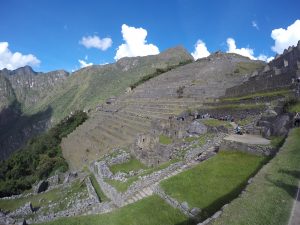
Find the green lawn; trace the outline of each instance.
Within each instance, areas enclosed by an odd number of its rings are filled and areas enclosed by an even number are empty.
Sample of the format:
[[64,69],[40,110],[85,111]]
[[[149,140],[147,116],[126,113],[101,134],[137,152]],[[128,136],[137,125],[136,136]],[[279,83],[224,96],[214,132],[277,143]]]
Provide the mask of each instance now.
[[189,170],[162,182],[161,186],[167,194],[181,202],[186,201],[188,202],[190,207],[198,207],[202,209],[201,217],[204,218],[215,212],[223,205],[229,202],[229,201],[237,196],[245,185],[247,181],[261,166],[265,159],[264,157],[233,151],[227,151],[225,152],[221,152],[212,158],[200,164]]
[[[36,195],[30,196],[28,197],[11,200],[0,200],[0,209],[5,210],[12,211],[20,207],[29,202],[31,202],[33,206],[33,207],[37,207],[46,206],[48,205],[50,201],[53,202],[58,202],[67,197],[70,199],[76,195],[77,195],[82,192],[84,193],[84,196],[88,197],[88,193],[85,184],[81,185],[78,181],[73,183],[70,188],[65,189],[59,188],[54,189],[50,191]],[[60,210],[66,207],[66,204],[60,204],[58,210]],[[67,201],[64,201],[64,203],[67,203]]]
[[212,224],[216,225],[244,225],[249,224],[270,225],[287,225],[292,207],[294,198],[296,194],[298,184],[300,175],[300,129],[298,128],[292,130],[276,157],[269,162],[255,177],[250,185],[246,188],[246,193],[232,202],[224,211],[221,217]]
[[289,107],[291,108],[287,109],[290,111],[288,112],[294,112],[292,113],[299,112],[300,112],[300,103],[299,102],[295,104]]
[[120,172],[124,172],[127,173],[131,171],[136,171],[142,169],[146,169],[147,167],[138,160],[134,158],[127,162],[122,164],[117,164],[110,166],[110,168],[111,172],[115,174],[116,173],[120,171]]
[[152,173],[156,171],[161,170],[167,167],[171,164],[179,160],[172,160],[167,162],[166,162],[156,167],[148,168],[145,169],[144,172],[139,175],[133,176],[129,178],[128,179],[126,182],[116,181],[118,180],[105,179],[106,182],[113,186],[117,189],[117,191],[121,192],[125,192],[128,188],[133,182],[137,181],[139,176],[144,176]]
[[265,92],[260,92],[251,94],[238,97],[222,98],[221,101],[240,101],[242,100],[253,99],[257,97],[268,97],[283,96],[283,97],[287,96],[291,94],[291,90],[289,89],[282,89],[280,90],[271,91]]
[[90,216],[86,216],[66,218],[59,219],[55,221],[43,224],[52,225],[176,225],[174,224],[181,225],[195,224],[186,220],[187,219],[179,210],[175,209],[170,206],[157,196],[151,196],[135,203],[116,210],[110,213]]
[[164,145],[167,145],[172,143],[172,139],[169,137],[165,135],[160,135],[159,138],[159,142]]
[[90,179],[93,186],[101,202],[103,202],[108,200],[107,196],[104,194],[97,181],[93,173],[90,174]]

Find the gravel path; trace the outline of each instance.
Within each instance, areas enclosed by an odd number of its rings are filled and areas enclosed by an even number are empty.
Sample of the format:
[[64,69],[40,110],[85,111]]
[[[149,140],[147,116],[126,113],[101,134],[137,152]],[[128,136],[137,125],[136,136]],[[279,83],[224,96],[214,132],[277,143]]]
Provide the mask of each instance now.
[[242,135],[233,134],[223,138],[226,140],[238,142],[250,144],[268,145],[270,144],[270,140],[269,140],[257,135],[244,134]]
[[299,183],[297,195],[295,201],[294,200],[294,205],[292,210],[290,218],[289,223],[288,225],[299,225],[300,223],[300,183]]

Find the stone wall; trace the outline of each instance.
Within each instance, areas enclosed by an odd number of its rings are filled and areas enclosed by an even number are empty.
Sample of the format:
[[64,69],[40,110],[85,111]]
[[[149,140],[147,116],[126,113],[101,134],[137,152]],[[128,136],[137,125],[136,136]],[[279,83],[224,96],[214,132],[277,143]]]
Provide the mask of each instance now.
[[284,88],[289,88],[294,84],[295,80],[300,74],[300,40],[296,47],[289,47],[282,55],[278,56],[266,66],[264,70],[257,73],[253,76],[249,78],[249,80],[238,86],[235,86],[227,89],[225,95],[228,97],[239,96],[258,92],[277,89]]
[[189,217],[195,217],[199,215],[201,211],[201,209],[197,208],[189,208],[188,203],[186,202],[179,203],[181,202],[179,202],[175,199],[165,193],[162,188],[161,189],[159,185],[158,184],[154,190],[154,194],[155,193],[158,195],[171,206],[178,209],[184,214]]
[[277,89],[288,88],[290,88],[292,84],[293,78],[295,81],[296,77],[296,72],[287,72],[289,73],[285,73],[278,75],[269,75],[271,76],[258,75],[256,79],[249,80],[238,86],[235,86],[226,90],[225,96],[228,97],[240,96],[254,93]]
[[269,156],[274,154],[275,152],[275,150],[269,145],[261,145],[249,144],[238,142],[227,140],[224,139],[221,144],[219,150],[222,151],[231,150],[235,150],[249,153],[258,155]]
[[93,198],[96,203],[100,203],[99,197],[98,196],[93,185],[92,184],[92,183],[89,177],[86,177],[85,180],[85,184],[86,184],[89,195],[89,196],[92,200]]

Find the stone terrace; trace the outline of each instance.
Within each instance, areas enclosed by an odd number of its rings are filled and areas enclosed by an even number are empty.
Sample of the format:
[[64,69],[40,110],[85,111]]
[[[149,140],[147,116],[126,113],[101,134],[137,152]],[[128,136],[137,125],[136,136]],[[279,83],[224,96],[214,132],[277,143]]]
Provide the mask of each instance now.
[[[125,147],[132,144],[137,134],[149,131],[152,119],[166,119],[171,116],[175,116],[188,109],[193,109],[202,106],[202,103],[210,99],[219,97],[225,94],[226,89],[235,85],[241,84],[253,71],[251,71],[247,74],[235,74],[234,71],[238,63],[252,63],[261,68],[262,62],[252,61],[244,57],[233,54],[216,53],[209,57],[177,68],[152,79],[120,97],[112,104],[100,106],[97,111],[93,112],[90,119],[80,126],[62,142],[63,153],[69,164],[72,169],[77,169],[91,161],[99,158],[113,148],[118,147]],[[181,86],[183,91],[179,94],[178,90]]]

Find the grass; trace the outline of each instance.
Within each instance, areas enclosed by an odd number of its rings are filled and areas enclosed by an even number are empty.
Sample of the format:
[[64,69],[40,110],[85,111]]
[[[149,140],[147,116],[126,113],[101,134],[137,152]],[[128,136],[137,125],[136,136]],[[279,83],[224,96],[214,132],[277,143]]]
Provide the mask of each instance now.
[[211,215],[224,205],[237,196],[246,184],[248,179],[260,168],[265,159],[264,157],[233,151],[219,152],[216,156],[200,164],[189,170],[162,182],[161,186],[167,194],[181,202],[187,201],[190,207],[197,207],[202,209],[201,218],[205,218]]
[[145,176],[157,171],[161,170],[166,168],[173,163],[174,163],[179,160],[172,160],[167,162],[166,162],[156,167],[148,168],[144,170],[144,172],[139,175],[134,176],[127,178],[129,179],[125,182],[117,181],[118,180],[105,179],[105,181],[111,185],[116,188],[117,191],[121,192],[125,192],[131,184],[138,180],[139,178],[139,176]]
[[167,145],[172,143],[172,139],[169,137],[165,135],[160,135],[159,138],[159,143],[164,144],[162,145]]
[[289,135],[281,149],[277,154],[254,178],[252,183],[247,188],[245,194],[233,201],[224,211],[221,217],[216,220],[213,224],[216,225],[238,225],[251,224],[270,225],[268,224],[277,225],[288,224],[289,217],[296,194],[300,175],[300,147],[300,129],[298,128],[290,131]]
[[290,94],[291,92],[291,90],[289,89],[282,89],[280,90],[271,91],[265,92],[259,92],[251,94],[238,97],[223,98],[219,100],[223,101],[238,101],[252,99],[259,97],[269,97],[282,96],[284,97]]
[[261,103],[257,104],[230,104],[214,106],[209,108],[209,109],[222,110],[238,110],[261,109],[265,108],[265,104]]
[[300,112],[300,102],[299,102],[295,104],[290,107],[289,107],[288,111],[293,113],[298,112]]
[[283,145],[285,138],[284,136],[275,136],[271,137],[271,146],[276,149],[278,149]]
[[227,128],[232,128],[232,127],[228,121],[226,121],[215,119],[204,119],[206,120],[201,120],[202,123],[208,126],[212,127],[216,127],[223,126]]
[[261,69],[264,67],[264,64],[263,64],[259,62],[240,62],[236,64],[236,69],[235,67],[234,74],[237,75],[243,75],[248,74],[256,70]]
[[142,169],[146,169],[147,167],[138,160],[134,158],[133,158],[128,161],[128,162],[121,164],[117,164],[110,166],[110,171],[115,174],[115,173],[120,172],[129,173],[131,171],[136,171]]
[[130,225],[172,225],[177,224],[183,225],[194,224],[185,217],[179,210],[175,209],[170,206],[157,196],[151,196],[135,203],[116,210],[110,213],[97,215],[76,217],[66,218],[62,218],[52,222],[44,223],[46,225]]
[[207,140],[207,139],[211,139],[215,136],[214,135],[213,133],[208,133],[198,136],[188,137],[183,140],[186,142],[197,142],[199,145],[199,147],[203,145],[204,145]]
[[94,175],[94,174],[91,173],[90,175],[90,179],[93,186],[95,190],[97,195],[99,198],[101,202],[107,201],[109,200],[105,194],[104,194],[97,181]]
[[[31,196],[12,200],[5,200],[1,199],[0,202],[0,209],[2,210],[9,211],[13,211],[29,202],[31,202],[33,206],[33,207],[37,207],[48,206],[49,202],[59,202],[63,199],[68,198],[82,192],[84,193],[87,198],[88,194],[85,185],[81,185],[78,180],[77,182],[73,183],[70,188],[65,189],[59,188],[54,189],[47,192],[36,195]],[[66,206],[67,201],[65,201],[60,205],[58,210],[63,210]]]

